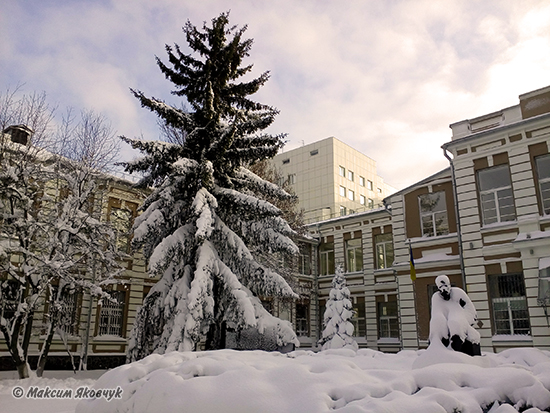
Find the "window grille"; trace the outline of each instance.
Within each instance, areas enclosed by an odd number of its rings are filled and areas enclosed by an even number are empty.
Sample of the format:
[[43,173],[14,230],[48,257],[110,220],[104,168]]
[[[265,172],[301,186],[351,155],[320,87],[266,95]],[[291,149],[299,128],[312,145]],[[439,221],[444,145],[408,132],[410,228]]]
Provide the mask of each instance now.
[[494,333],[498,335],[530,335],[530,325],[524,281],[522,274],[502,274],[500,275],[493,275],[489,277],[491,299],[494,325]]
[[104,298],[102,302],[100,313],[99,335],[110,335],[123,337],[123,333],[122,329],[123,325],[123,317],[125,302],[125,291],[114,291],[110,293],[111,297],[117,301],[113,302]]

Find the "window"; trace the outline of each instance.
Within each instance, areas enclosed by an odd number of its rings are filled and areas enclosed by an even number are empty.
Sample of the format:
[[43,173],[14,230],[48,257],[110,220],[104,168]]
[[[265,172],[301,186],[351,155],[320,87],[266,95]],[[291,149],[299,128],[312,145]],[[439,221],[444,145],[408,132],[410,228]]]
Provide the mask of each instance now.
[[550,214],[550,154],[541,156],[535,158],[538,180],[541,198],[542,208],[544,214]]
[[363,263],[362,244],[361,238],[357,238],[355,239],[347,240],[345,244],[346,256],[347,272],[355,272],[362,271],[363,267]]
[[290,163],[290,159],[288,157],[286,160],[285,158],[282,162],[283,165],[288,164]]
[[373,182],[369,180],[367,180],[367,189],[372,191],[373,189]]
[[346,175],[345,172],[346,172],[345,168],[341,166],[339,166],[339,175],[343,177],[347,176]]
[[382,193],[382,189],[381,188],[377,188],[378,193],[382,194],[380,193]]
[[289,184],[295,184],[296,182],[296,174],[289,174],[287,180]]
[[306,302],[300,303],[296,303],[296,332],[297,336],[309,336],[309,325],[308,321],[309,319],[309,301],[306,300]]
[[99,335],[109,335],[123,337],[123,319],[126,294],[124,291],[113,291],[109,293],[116,302],[113,302],[107,299],[103,298],[99,316]]
[[345,197],[346,195],[346,188],[342,186],[339,187],[339,192],[340,196]]
[[355,197],[354,191],[352,190],[348,190],[348,199],[352,201],[354,201]]
[[125,209],[120,208],[112,207],[110,213],[110,221],[114,228],[116,235],[117,241],[116,239],[117,246],[120,251],[127,252],[129,251],[130,241],[130,232],[133,224],[132,219],[132,211]]
[[439,192],[424,194],[419,196],[421,222],[422,226],[422,235],[426,237],[444,235],[449,233],[449,228],[447,214],[445,195],[444,190]]
[[365,178],[361,176],[359,176],[359,182],[360,186],[364,187],[365,185]]
[[321,244],[319,248],[320,258],[320,275],[330,275],[335,273],[334,256],[334,242],[326,243]]
[[319,153],[318,149],[316,149],[311,151],[310,152],[310,156],[314,156],[318,154]]
[[392,266],[394,260],[393,237],[391,233],[386,233],[384,234],[379,234],[374,237],[375,250],[376,256],[376,269],[384,269]]
[[300,248],[300,253],[298,259],[298,270],[300,274],[309,275],[311,275],[311,254],[309,246],[304,247]]
[[350,181],[354,181],[354,172],[348,170],[348,178]]
[[340,206],[339,211],[340,209],[340,216],[343,216],[347,215],[347,210],[345,206]]
[[382,302],[377,303],[378,320],[379,326],[378,339],[386,338],[394,338],[399,339],[399,332],[398,313],[397,302],[395,299],[394,301]]
[[374,200],[369,198],[367,203],[367,207],[370,209],[373,209],[374,207]]
[[539,288],[538,293],[537,304],[546,307],[550,306],[550,257],[539,259]]
[[480,200],[482,215],[482,220],[484,225],[500,222],[512,221],[516,219],[514,202],[508,165],[502,165],[485,169],[478,171],[478,180],[480,195]]
[[0,281],[0,316],[8,320],[14,317],[16,311],[18,306],[19,299],[21,292],[21,285],[18,281],[11,279],[7,279],[9,280]]
[[[62,331],[69,335],[77,336],[79,332],[79,307],[78,303],[79,293],[66,287],[62,291],[60,300],[57,302],[59,314],[59,317],[57,327]],[[52,286],[52,294],[58,294],[58,286]]]
[[489,279],[492,309],[494,325],[494,333],[497,335],[530,335],[530,326],[524,280],[522,274],[502,274],[500,275],[491,275]]
[[360,203],[361,205],[365,205],[366,203],[366,197],[364,195],[360,195]]
[[353,335],[355,337],[366,337],[366,322],[365,313],[366,315],[365,306],[365,297],[353,297],[354,305],[353,303],[354,314],[351,321],[354,326],[354,330]]

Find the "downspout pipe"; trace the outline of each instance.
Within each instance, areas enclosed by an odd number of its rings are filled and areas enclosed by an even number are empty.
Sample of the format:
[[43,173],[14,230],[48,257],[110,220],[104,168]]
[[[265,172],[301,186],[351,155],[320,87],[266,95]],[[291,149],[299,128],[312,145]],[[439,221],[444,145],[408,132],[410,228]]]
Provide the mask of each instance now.
[[463,288],[467,291],[464,262],[463,255],[463,251],[462,236],[458,202],[458,196],[456,182],[455,170],[453,160],[449,155],[445,146],[442,147],[445,159],[446,157],[450,164],[452,181],[453,195],[455,200],[454,204],[455,210],[457,231],[459,259],[460,265],[462,282]]

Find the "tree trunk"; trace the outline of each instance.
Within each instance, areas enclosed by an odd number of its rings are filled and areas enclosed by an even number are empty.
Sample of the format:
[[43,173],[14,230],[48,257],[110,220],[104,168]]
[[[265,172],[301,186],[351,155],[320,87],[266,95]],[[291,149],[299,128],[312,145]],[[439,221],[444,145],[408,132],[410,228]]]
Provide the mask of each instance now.
[[210,325],[210,327],[206,337],[205,350],[216,350],[225,348],[225,344],[226,322],[224,321],[222,322],[216,322]]
[[42,350],[39,357],[36,373],[38,377],[42,377],[44,369],[46,364],[47,358],[55,332],[54,324],[53,321],[50,321],[47,337],[44,341]]
[[16,367],[19,377],[19,379],[22,379],[29,378],[29,366],[27,362],[25,361],[21,361],[21,363],[17,364]]

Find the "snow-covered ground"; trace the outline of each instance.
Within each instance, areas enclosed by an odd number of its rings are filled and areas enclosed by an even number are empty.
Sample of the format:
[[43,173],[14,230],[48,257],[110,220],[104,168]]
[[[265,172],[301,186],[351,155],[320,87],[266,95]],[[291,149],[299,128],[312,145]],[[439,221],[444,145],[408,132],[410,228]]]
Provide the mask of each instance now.
[[14,386],[22,386],[26,391],[31,386],[73,388],[90,385],[95,381],[88,377],[29,379],[23,381],[8,379],[0,380],[0,412],[42,412],[75,411],[79,413],[124,412],[162,412],[183,411],[187,413],[228,412],[285,412],[316,413],[333,410],[345,412],[415,412],[424,413],[451,412],[478,412],[505,413],[519,411],[532,413],[550,410],[550,352],[533,349],[511,349],[498,354],[487,353],[474,358],[442,348],[422,351],[403,351],[397,354],[386,354],[370,350],[330,350],[319,353],[300,351],[287,354],[248,351],[174,352],[163,356],[153,355],[140,361],[108,371],[95,382],[95,389],[122,389],[119,397],[107,402],[104,398],[93,400],[41,400],[15,399],[12,394]]

